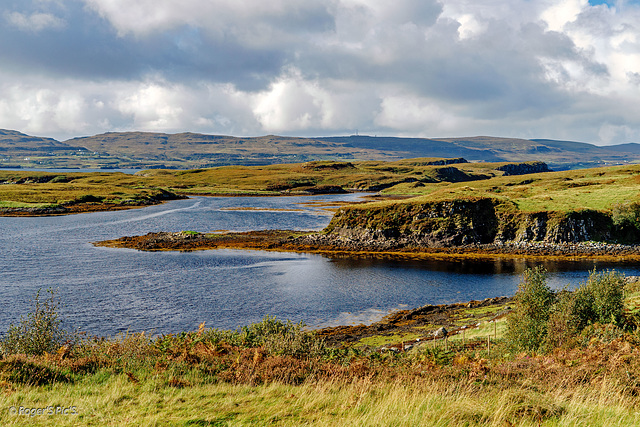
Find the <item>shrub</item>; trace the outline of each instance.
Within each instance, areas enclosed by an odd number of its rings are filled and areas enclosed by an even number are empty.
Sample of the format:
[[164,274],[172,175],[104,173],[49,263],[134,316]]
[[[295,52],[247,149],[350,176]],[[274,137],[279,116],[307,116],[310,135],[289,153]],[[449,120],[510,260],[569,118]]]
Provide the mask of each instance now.
[[324,343],[313,333],[302,330],[306,326],[302,323],[295,324],[291,321],[283,322],[274,317],[266,316],[261,322],[252,324],[241,329],[240,336],[243,344],[249,347],[262,346],[271,354],[280,355],[285,355],[298,357],[305,356],[322,356],[324,349]]
[[623,338],[624,333],[620,328],[613,324],[604,324],[596,323],[586,327],[581,332],[579,336],[580,340],[580,344],[586,347],[595,340],[605,343],[609,343],[613,340]]
[[619,327],[624,327],[624,288],[626,281],[623,274],[612,271],[601,272],[597,274],[595,270],[590,274],[586,284],[580,286],[575,292],[576,306],[575,304],[574,312],[578,319],[578,331],[582,331],[587,326],[596,323],[606,324],[610,323]]
[[41,301],[40,296],[40,290],[37,291],[33,304],[32,311],[28,314],[26,319],[22,317],[19,326],[11,324],[5,336],[1,341],[0,352],[6,355],[16,354],[41,355],[46,352],[53,353],[65,344],[73,345],[76,341],[76,335],[65,331],[61,326],[61,320],[58,315],[59,304],[54,290],[48,288],[47,292],[51,295],[48,299]]
[[640,203],[634,202],[631,203],[614,205],[612,212],[612,218],[617,236],[620,241],[632,243],[633,242],[637,242],[640,238]]
[[576,342],[576,336],[579,331],[579,320],[575,313],[576,299],[576,294],[565,289],[556,295],[556,302],[551,308],[548,323],[546,344],[548,348],[565,347],[572,347]]
[[617,330],[625,326],[624,307],[624,288],[626,283],[625,276],[612,270],[598,273],[594,270],[589,276],[587,282],[582,284],[573,292],[563,292],[557,297],[557,302],[552,308],[548,328],[547,344],[552,347],[565,346],[576,341],[577,336],[593,324],[610,325]]
[[515,297],[516,307],[507,320],[507,340],[511,346],[518,350],[537,351],[542,347],[547,337],[547,331],[551,308],[555,300],[554,294],[547,284],[547,270],[539,266],[533,269],[528,269],[524,272],[522,281],[519,285]]

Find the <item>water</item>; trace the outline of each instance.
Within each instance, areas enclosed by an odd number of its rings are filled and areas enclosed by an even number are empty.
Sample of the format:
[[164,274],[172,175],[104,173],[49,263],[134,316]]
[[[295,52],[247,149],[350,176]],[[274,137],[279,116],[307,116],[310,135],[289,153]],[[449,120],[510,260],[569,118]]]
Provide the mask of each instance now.
[[[90,242],[150,232],[192,230],[198,231],[274,229],[320,230],[330,221],[330,215],[318,207],[300,205],[307,201],[324,202],[357,199],[357,195],[332,195],[328,196],[264,198],[191,198],[142,209],[40,218],[0,218],[0,332],[30,310],[30,300],[39,288],[56,287],[63,303],[62,314],[69,324],[93,334],[111,336],[124,331],[164,333],[195,329],[203,320],[207,326],[230,329],[260,320],[267,314],[316,326],[370,322],[395,309],[416,307],[429,303],[447,303],[514,294],[523,269],[535,265],[524,260],[506,261],[416,261],[334,258],[319,255],[255,251],[216,250],[189,252],[143,252],[132,250],[94,247]],[[614,265],[583,262],[546,263],[552,287],[574,286],[587,277],[589,268],[608,268]],[[635,263],[615,267],[626,274],[640,275],[640,269]],[[272,211],[226,210],[234,207],[258,207]]]
[[87,173],[91,172],[110,173],[120,172],[131,175],[144,169],[122,169],[110,168],[106,169],[92,168],[11,168],[3,167],[0,163],[0,171],[14,171],[18,172],[29,171],[43,172],[56,173]]

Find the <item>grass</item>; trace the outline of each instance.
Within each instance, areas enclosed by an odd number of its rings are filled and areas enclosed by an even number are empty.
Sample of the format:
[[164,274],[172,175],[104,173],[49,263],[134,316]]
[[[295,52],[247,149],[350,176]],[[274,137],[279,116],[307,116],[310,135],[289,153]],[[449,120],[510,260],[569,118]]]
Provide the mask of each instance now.
[[399,342],[414,340],[421,337],[423,335],[413,332],[408,332],[410,333],[387,335],[379,335],[371,337],[364,338],[359,341],[359,344],[365,346],[378,347],[389,344],[401,343]]
[[[531,391],[503,393],[497,387],[480,397],[474,385],[447,384],[440,381],[418,380],[409,382],[395,381],[385,384],[365,379],[348,382],[309,383],[298,386],[274,383],[256,387],[244,385],[216,384],[194,388],[167,388],[159,381],[151,381],[143,386],[131,384],[124,376],[110,378],[102,384],[93,384],[89,379],[81,391],[73,387],[56,385],[47,390],[29,390],[28,398],[34,406],[69,401],[77,405],[78,415],[45,417],[0,417],[2,425],[168,425],[172,426],[207,425],[348,425],[361,426],[384,425],[404,426],[425,425],[510,425],[527,426],[548,425],[585,425],[596,426],[619,425],[638,425],[640,416],[628,406],[631,402],[605,387],[581,387],[571,393],[558,389],[546,395]],[[15,394],[0,399],[2,407],[21,405],[26,397]]]
[[[446,351],[442,342],[428,342],[405,353],[379,352],[324,347],[299,326],[271,318],[235,331],[208,329],[203,325],[196,331],[158,337],[130,334],[108,339],[86,339],[77,346],[38,356],[5,354],[0,360],[0,426],[39,425],[48,426],[103,425],[187,426],[196,425],[295,425],[492,426],[631,426],[640,424],[640,378],[640,336],[634,332],[612,341],[595,340],[570,348],[559,348],[543,353],[513,353],[505,341],[505,318],[497,320],[497,337],[491,321],[465,332],[467,347],[463,349],[460,335],[451,337]],[[68,415],[11,415],[10,408],[49,408],[68,408]],[[626,290],[626,306],[633,307],[638,294],[637,283],[630,283]],[[463,317],[492,314],[486,307],[464,308]],[[34,385],[33,376],[16,375],[26,371],[39,373],[40,385]],[[486,354],[486,336],[492,336],[491,353]],[[408,339],[402,333],[387,338]]]
[[[525,212],[548,210],[563,212],[585,209],[609,210],[621,202],[639,200],[640,166],[621,166],[515,176],[506,176],[498,169],[506,163],[464,163],[446,166],[428,165],[433,159],[410,159],[391,162],[313,162],[264,166],[232,166],[184,171],[160,170],[149,170],[130,175],[119,173],[67,173],[63,175],[44,172],[0,171],[0,202],[5,205],[21,203],[58,204],[75,200],[86,195],[101,197],[107,202],[144,199],[159,188],[182,194],[221,195],[270,195],[293,194],[326,187],[382,192],[387,195],[411,196],[410,203],[418,203],[456,198],[487,197],[513,202],[518,209]],[[379,202],[369,206],[380,206]]]
[[[488,358],[484,355],[452,353],[449,364],[437,366],[419,353],[415,356],[398,356],[383,362],[385,373],[380,373],[369,359],[352,360],[346,376],[338,378],[307,379],[299,385],[276,381],[259,384],[232,383],[214,380],[192,368],[194,372],[166,369],[133,371],[132,375],[106,368],[83,376],[73,383],[55,383],[45,386],[4,384],[0,400],[0,424],[5,425],[168,425],[172,426],[203,425],[391,425],[402,426],[425,425],[507,425],[530,426],[545,425],[574,426],[636,425],[640,420],[637,410],[638,398],[627,392],[614,376],[585,374],[593,379],[586,384],[574,383],[572,377],[562,380],[564,373],[584,366],[568,368],[565,359],[534,357]],[[7,413],[10,407],[38,408],[50,406],[75,407],[78,415],[34,416],[14,416]],[[550,374],[549,379],[535,373],[538,369]]]

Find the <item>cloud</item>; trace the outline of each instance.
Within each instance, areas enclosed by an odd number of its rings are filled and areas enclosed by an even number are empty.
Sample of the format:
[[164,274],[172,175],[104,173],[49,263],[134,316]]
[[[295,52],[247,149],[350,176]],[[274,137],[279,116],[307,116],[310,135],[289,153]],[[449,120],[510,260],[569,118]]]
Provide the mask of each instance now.
[[381,0],[238,1],[234,0],[68,0],[7,0],[0,10],[7,24],[0,27],[0,126],[63,138],[111,130],[188,131],[252,135],[271,133],[306,136],[351,133],[357,128],[361,133],[432,136],[490,134],[504,136],[572,139],[605,144],[637,140],[640,120],[634,113],[640,94],[640,5],[622,0],[596,5],[585,0],[446,0],[404,0],[391,3]]
[[140,0],[136,1],[122,0],[86,0],[88,7],[95,11],[112,24],[121,37],[131,34],[143,37],[184,27],[199,28],[206,32],[214,39],[233,38],[255,47],[277,44],[280,48],[282,43],[290,43],[293,35],[311,34],[325,31],[332,27],[333,18],[329,10],[331,3],[319,0],[308,0],[301,2],[282,0],[274,0],[267,2],[259,0],[214,0],[210,1],[194,0]]
[[6,12],[4,16],[6,21],[11,25],[23,31],[34,32],[36,33],[45,30],[51,29],[55,30],[64,28],[67,22],[51,14],[45,13],[33,13],[28,15],[18,12]]

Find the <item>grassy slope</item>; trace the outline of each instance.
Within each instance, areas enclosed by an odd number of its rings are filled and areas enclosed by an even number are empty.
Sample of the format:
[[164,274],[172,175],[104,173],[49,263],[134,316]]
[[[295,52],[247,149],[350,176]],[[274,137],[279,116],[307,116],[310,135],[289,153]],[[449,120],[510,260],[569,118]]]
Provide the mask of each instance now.
[[303,190],[323,185],[334,185],[365,190],[372,186],[383,184],[389,185],[410,178],[426,176],[438,167],[428,166],[402,167],[402,163],[368,162],[352,163],[329,162],[313,162],[302,164],[292,164],[255,167],[234,166],[183,171],[161,170],[147,170],[134,175],[118,173],[75,173],[55,174],[44,172],[0,171],[0,200],[6,202],[33,203],[56,203],[74,199],[85,194],[117,199],[137,194],[149,188],[166,188],[179,193],[190,194],[253,194],[278,195],[283,190]]
[[[640,166],[632,165],[535,174],[503,177],[497,176],[489,180],[453,183],[440,183],[426,186],[422,188],[415,188],[415,184],[403,184],[384,191],[390,194],[425,194],[410,201],[415,202],[445,200],[462,197],[490,197],[513,201],[520,210],[531,212],[547,210],[564,211],[585,209],[608,210],[618,203],[624,203],[638,200],[640,196],[638,189],[640,182]],[[476,165],[469,165],[465,169],[472,171]]]
[[[526,390],[492,388],[480,391],[474,384],[459,384],[443,381],[398,381],[386,383],[364,379],[349,381],[327,381],[297,385],[273,383],[259,386],[246,385],[212,384],[183,388],[168,387],[164,379],[150,379],[142,385],[134,385],[122,375],[105,378],[89,378],[78,386],[56,385],[52,387],[25,387],[11,395],[0,397],[3,413],[0,420],[4,426],[25,425],[73,426],[78,425],[203,426],[266,425],[295,426],[299,425],[402,426],[433,425],[443,426],[476,425],[534,426],[545,425],[572,426],[632,426],[640,424],[640,416],[633,408],[638,399],[621,396],[606,383],[593,388],[585,386],[566,391],[559,387],[547,394]],[[23,405],[46,406],[54,403],[77,405],[79,414],[75,416],[10,417],[3,408]]]
[[33,207],[54,206],[79,200],[89,195],[99,198],[104,198],[104,202],[121,203],[140,201],[145,199],[156,191],[157,187],[141,178],[121,173],[68,173],[63,175],[41,172],[1,171],[0,176],[0,207]]

